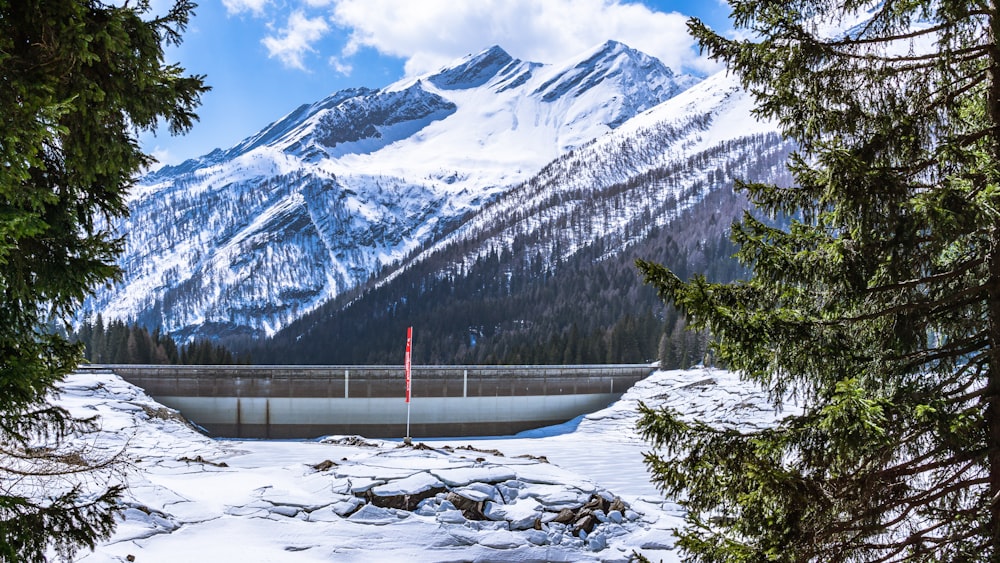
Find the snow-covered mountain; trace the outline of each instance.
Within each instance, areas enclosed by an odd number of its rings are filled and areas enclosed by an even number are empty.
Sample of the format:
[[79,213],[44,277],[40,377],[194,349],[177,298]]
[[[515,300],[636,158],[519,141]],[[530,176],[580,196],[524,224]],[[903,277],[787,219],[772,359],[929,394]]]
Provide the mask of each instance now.
[[[712,76],[663,103],[637,115],[622,126],[552,161],[528,181],[513,187],[505,196],[492,202],[450,234],[418,255],[416,261],[426,258],[448,246],[474,239],[483,242],[476,251],[465,254],[463,267],[499,247],[508,249],[515,239],[535,238],[540,244],[521,253],[551,252],[554,239],[560,240],[562,258],[597,239],[622,232],[627,224],[635,228],[622,242],[626,244],[642,238],[644,232],[669,223],[712,190],[749,175],[751,169],[767,166],[769,170],[758,170],[751,176],[772,181],[784,172],[784,157],[788,147],[776,134],[776,124],[752,118],[753,101],[734,77],[721,73]],[[541,232],[563,231],[561,235],[537,236]],[[578,225],[589,217],[585,228]]]
[[115,227],[126,237],[122,282],[86,301],[84,314],[134,320],[176,335],[269,334],[453,229],[484,207],[536,175],[548,163],[603,136],[698,83],[695,77],[675,74],[656,59],[612,40],[559,65],[518,61],[497,46],[462,59],[434,73],[400,82],[379,90],[349,89],[294,111],[234,147],[153,172],[141,180],[131,196],[131,216]]
[[[724,281],[743,274],[727,249],[729,227],[750,204],[732,191],[735,179],[790,185],[785,162],[792,145],[781,138],[774,123],[753,119],[753,100],[732,76],[717,74],[637,116],[616,129],[553,160],[528,179],[482,207],[447,234],[355,291],[328,302],[293,322],[261,346],[248,350],[255,361],[266,363],[376,363],[393,361],[398,355],[398,335],[408,326],[422,327],[419,356],[429,363],[560,363],[649,361],[657,357],[658,341],[681,350],[675,359],[681,363],[694,348],[667,317],[653,289],[643,286],[634,265],[636,258],[664,263],[684,277],[696,272]],[[640,330],[633,315],[659,315]],[[627,339],[631,347],[615,344]]]

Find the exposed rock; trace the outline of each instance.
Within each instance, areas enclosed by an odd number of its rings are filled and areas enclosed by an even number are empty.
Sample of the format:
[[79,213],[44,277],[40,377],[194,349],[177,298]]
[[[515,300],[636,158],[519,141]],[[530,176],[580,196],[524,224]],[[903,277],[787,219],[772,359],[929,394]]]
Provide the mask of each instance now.
[[185,457],[179,458],[178,461],[189,463],[196,463],[214,466],[217,467],[224,468],[228,467],[228,464],[224,462],[214,462],[206,460],[200,455],[198,455],[193,458]]
[[574,533],[578,533],[582,530],[589,534],[596,526],[598,522],[597,518],[591,513],[584,513],[574,524]]
[[551,521],[566,524],[576,521],[577,516],[575,512],[567,508],[564,508]]
[[409,511],[413,511],[422,500],[436,496],[437,494],[445,492],[447,489],[443,487],[433,487],[417,493],[407,494],[377,495],[371,489],[365,493],[365,497],[368,502],[376,506],[386,508],[392,508]]
[[465,450],[488,454],[498,457],[504,457],[503,453],[496,449],[483,449],[477,448],[471,445],[467,445],[462,447],[456,448],[460,450]]
[[620,497],[615,497],[607,510],[609,514],[613,511],[620,512],[623,517],[628,507]]
[[701,380],[695,381],[679,387],[679,389],[703,389],[708,387],[717,385],[716,379],[712,378],[707,378]]
[[486,516],[483,513],[484,501],[477,501],[464,497],[457,493],[453,492],[449,492],[446,499],[462,512],[463,516],[468,520],[486,520]]
[[366,447],[373,448],[381,447],[378,443],[372,442],[369,441],[360,436],[335,436],[324,438],[321,443],[346,446]]
[[162,406],[155,407],[145,403],[137,403],[131,402],[128,404],[137,404],[150,419],[155,419],[180,422],[191,428],[194,428],[177,410]]
[[609,508],[611,503],[599,495],[593,495],[588,502],[583,505],[581,511],[597,512],[598,511],[606,513]]
[[338,464],[328,459],[321,462],[317,464],[311,466],[315,471],[322,472],[327,471]]

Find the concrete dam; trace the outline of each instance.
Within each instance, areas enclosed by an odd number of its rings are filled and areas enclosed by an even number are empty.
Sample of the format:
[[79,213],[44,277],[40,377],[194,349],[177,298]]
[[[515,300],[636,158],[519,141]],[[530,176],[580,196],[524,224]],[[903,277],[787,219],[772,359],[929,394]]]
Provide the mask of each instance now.
[[[355,434],[376,438],[402,438],[406,433],[405,373],[403,366],[192,366],[170,365],[84,365],[84,369],[108,369],[141,388],[160,403],[175,409],[214,437],[275,439],[310,438],[333,434]],[[649,364],[614,365],[520,366],[411,366],[410,434],[413,438],[502,435],[557,424],[600,409],[617,400],[631,386],[654,371]]]

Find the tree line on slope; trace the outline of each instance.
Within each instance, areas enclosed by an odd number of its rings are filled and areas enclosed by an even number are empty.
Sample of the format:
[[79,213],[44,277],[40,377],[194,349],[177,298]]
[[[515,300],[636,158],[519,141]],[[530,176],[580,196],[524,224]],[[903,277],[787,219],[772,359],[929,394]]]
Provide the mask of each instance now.
[[86,321],[70,335],[70,340],[84,345],[84,360],[93,364],[164,364],[217,365],[241,363],[239,359],[226,347],[206,339],[199,339],[180,345],[169,335],[161,333],[160,329],[155,329],[151,332],[145,327],[135,323],[129,324],[119,320],[113,320],[106,325],[99,314],[93,323]]
[[393,280],[357,296],[345,296],[348,305],[336,301],[302,318],[274,337],[249,349],[254,363],[402,364],[402,340],[407,326],[415,326],[413,361],[429,364],[528,364],[641,363],[659,360],[664,368],[688,367],[705,361],[709,340],[706,333],[687,331],[684,319],[660,301],[652,288],[645,286],[634,265],[637,257],[667,262],[682,272],[707,272],[715,280],[733,280],[745,272],[731,257],[734,247],[728,239],[727,227],[747,206],[745,199],[722,187],[692,207],[666,229],[653,228],[646,237],[621,249],[621,234],[605,237],[565,258],[557,243],[549,256],[521,252],[531,241],[515,240],[509,249],[495,249],[459,271],[441,275],[437,264],[429,263],[412,268]]

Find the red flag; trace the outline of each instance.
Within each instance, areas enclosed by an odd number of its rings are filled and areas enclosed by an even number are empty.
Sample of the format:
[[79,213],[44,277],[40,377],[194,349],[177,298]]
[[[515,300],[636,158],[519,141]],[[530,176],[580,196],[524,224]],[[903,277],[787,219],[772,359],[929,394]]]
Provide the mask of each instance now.
[[412,336],[412,327],[408,327],[407,332],[407,336],[405,358],[406,395],[406,402],[409,403],[411,395],[411,358]]

